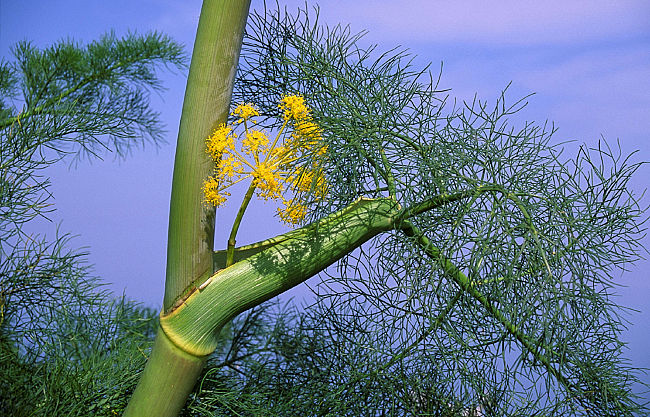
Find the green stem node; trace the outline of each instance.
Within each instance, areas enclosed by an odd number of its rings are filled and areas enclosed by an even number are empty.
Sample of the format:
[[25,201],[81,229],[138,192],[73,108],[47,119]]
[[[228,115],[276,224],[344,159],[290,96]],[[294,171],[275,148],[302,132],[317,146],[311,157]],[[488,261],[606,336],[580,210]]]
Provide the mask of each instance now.
[[186,352],[199,357],[210,353],[217,347],[218,333],[222,326],[240,313],[269,299],[295,286],[324,269],[377,234],[394,228],[394,221],[400,211],[400,206],[395,200],[383,198],[379,199],[360,199],[346,208],[302,228],[270,240],[246,247],[244,251],[249,256],[224,269],[218,271],[191,293],[183,303],[168,313],[162,312],[160,318],[161,327],[170,340]]

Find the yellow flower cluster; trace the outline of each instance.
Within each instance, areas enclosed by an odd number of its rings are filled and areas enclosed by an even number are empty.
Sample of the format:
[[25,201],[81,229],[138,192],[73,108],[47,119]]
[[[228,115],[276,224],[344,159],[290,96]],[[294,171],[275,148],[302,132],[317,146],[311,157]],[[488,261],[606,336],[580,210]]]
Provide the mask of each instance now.
[[280,101],[279,108],[284,111],[284,117],[285,121],[293,120],[298,121],[306,120],[310,118],[310,113],[309,109],[305,105],[303,97],[299,96],[291,95],[293,96],[286,96]]
[[271,144],[267,132],[250,128],[248,122],[255,122],[251,119],[259,115],[258,110],[251,103],[238,105],[231,114],[237,118],[236,123],[244,125],[245,132],[238,151],[235,146],[236,135],[233,126],[223,124],[214,130],[206,142],[206,152],[210,154],[216,165],[214,174],[204,182],[203,189],[206,203],[217,207],[223,205],[230,195],[225,189],[250,177],[259,198],[279,200],[283,207],[278,210],[279,218],[286,223],[297,224],[303,220],[307,212],[305,197],[323,198],[328,190],[321,166],[327,149],[322,140],[322,132],[312,118],[310,109],[306,106],[303,97],[292,95],[283,97],[278,107],[283,111],[284,123]]
[[250,103],[245,104],[241,104],[236,107],[231,114],[239,118],[237,122],[240,123],[251,118],[252,117],[259,116],[259,113],[255,107]]

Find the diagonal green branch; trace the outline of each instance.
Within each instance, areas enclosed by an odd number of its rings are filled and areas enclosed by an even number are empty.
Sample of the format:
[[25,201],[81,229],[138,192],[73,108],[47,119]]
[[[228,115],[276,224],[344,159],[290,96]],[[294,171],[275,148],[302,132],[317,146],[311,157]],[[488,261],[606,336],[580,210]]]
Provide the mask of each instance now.
[[[446,275],[452,278],[463,291],[470,295],[480,303],[488,312],[492,316],[499,321],[510,334],[517,339],[524,348],[538,361],[544,366],[547,371],[551,374],[564,386],[570,391],[573,391],[573,386],[550,362],[547,357],[540,352],[539,345],[524,334],[483,294],[478,290],[471,280],[448,259],[441,252],[424,234],[417,226],[407,220],[402,223],[402,232],[415,240],[422,250],[442,268]],[[542,345],[545,349],[550,350],[546,347]]]
[[[223,325],[240,313],[273,297],[299,284],[327,267],[377,234],[394,228],[396,216],[399,212],[399,205],[393,199],[361,199],[350,206],[323,219],[288,234],[249,249],[248,257],[218,271],[190,293],[182,302],[170,311],[161,313],[160,322],[165,334],[173,343],[184,351],[198,357],[211,353],[217,347],[219,331]],[[256,253],[255,249],[263,249]]]
[[407,219],[411,218],[417,215],[444,205],[450,203],[472,197],[477,197],[482,194],[488,192],[503,192],[503,188],[496,185],[487,184],[478,186],[472,189],[450,193],[442,193],[419,203],[404,209],[401,215],[402,218]]

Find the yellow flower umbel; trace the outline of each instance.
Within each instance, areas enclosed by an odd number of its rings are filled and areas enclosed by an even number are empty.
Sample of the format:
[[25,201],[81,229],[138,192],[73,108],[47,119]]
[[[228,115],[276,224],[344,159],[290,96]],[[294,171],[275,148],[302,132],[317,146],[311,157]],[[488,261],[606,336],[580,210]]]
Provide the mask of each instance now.
[[234,116],[238,116],[239,118],[237,122],[240,123],[250,118],[255,116],[259,116],[259,113],[255,107],[252,104],[248,103],[246,104],[241,104],[235,108],[231,114]]
[[325,196],[327,187],[321,166],[327,148],[322,143],[322,132],[312,118],[310,110],[305,104],[303,96],[290,95],[284,97],[278,105],[283,112],[284,123],[272,143],[265,131],[254,129],[249,125],[260,112],[251,104],[242,104],[236,107],[231,114],[237,118],[235,124],[243,124],[245,131],[238,150],[235,146],[236,135],[234,127],[225,124],[218,127],[206,141],[206,151],[216,163],[214,175],[205,180],[203,187],[206,203],[217,207],[223,205],[229,195],[225,190],[236,183],[251,178],[251,184],[240,210],[243,213],[253,193],[266,200],[272,199],[282,202],[282,208],[277,209],[281,220],[290,224],[298,224],[305,218],[307,211],[305,198],[321,199]]

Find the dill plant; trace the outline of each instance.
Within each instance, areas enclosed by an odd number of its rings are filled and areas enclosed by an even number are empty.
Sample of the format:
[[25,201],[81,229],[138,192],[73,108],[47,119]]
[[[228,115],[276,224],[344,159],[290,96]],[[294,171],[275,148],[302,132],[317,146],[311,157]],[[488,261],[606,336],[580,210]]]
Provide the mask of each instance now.
[[[641,397],[631,390],[639,371],[627,365],[623,355],[621,307],[610,301],[614,272],[639,258],[643,248],[638,244],[644,232],[645,210],[627,183],[640,165],[602,140],[596,148],[581,147],[574,159],[564,159],[559,145],[552,144],[553,126],[525,123],[519,127],[508,121],[525,105],[527,98],[509,104],[506,92],[492,104],[476,99],[460,106],[448,104],[446,92],[438,89],[438,76],[413,67],[409,55],[399,49],[380,54],[375,47],[361,48],[361,36],[344,27],[324,28],[306,10],[294,15],[269,10],[249,16],[232,101],[255,104],[259,127],[280,130],[285,121],[277,103],[288,95],[304,98],[326,151],[319,161],[328,193],[322,198],[308,198],[302,226],[282,236],[234,249],[231,266],[222,250],[215,252],[214,275],[205,274],[174,308],[160,315],[163,334],[187,352],[204,356],[218,345],[217,330],[246,308],[249,333],[241,332],[229,353],[206,358],[207,370],[199,375],[199,391],[189,396],[205,413],[253,415],[472,415],[635,415],[648,411]],[[273,310],[260,303],[320,272],[314,304],[302,310]],[[219,376],[230,375],[227,389]],[[237,319],[227,334],[240,327]]]
[[[129,86],[157,86],[152,70],[157,61],[181,65],[180,49],[164,37],[105,39],[85,51],[65,43],[42,54],[25,43],[17,49],[18,66],[0,65],[3,203],[3,256],[0,306],[2,333],[2,411],[15,414],[124,415],[376,416],[381,415],[520,415],[630,416],[648,411],[631,387],[639,373],[623,360],[621,308],[610,299],[614,272],[639,259],[646,212],[627,183],[640,165],[602,141],[594,150],[582,146],[574,160],[566,160],[551,141],[552,127],[527,123],[517,128],[507,120],[525,104],[525,99],[508,105],[505,93],[493,105],[478,100],[451,108],[433,73],[413,68],[409,55],[397,49],[384,53],[359,46],[361,37],[343,27],[323,28],[307,10],[292,16],[280,10],[248,14],[249,1],[205,1],[201,12],[179,132],[172,189],[165,296],[159,318],[128,303],[111,304],[87,278],[78,254],[63,251],[64,238],[52,245],[30,246],[20,233],[20,224],[41,213],[48,199],[46,181],[37,181],[34,171],[71,153],[95,152],[105,146],[125,154],[139,133],[156,140],[159,131],[141,90]],[[280,218],[296,226],[293,231],[249,245],[236,247],[237,228],[254,193],[281,202]],[[214,207],[225,203],[229,184],[251,179],[224,251],[214,251]],[[316,303],[301,310],[266,301],[316,275]],[[24,108],[6,105],[21,86]],[[39,158],[42,147],[54,151],[55,159]],[[236,144],[236,129],[243,124],[244,135]],[[272,142],[264,130],[280,132]]]

